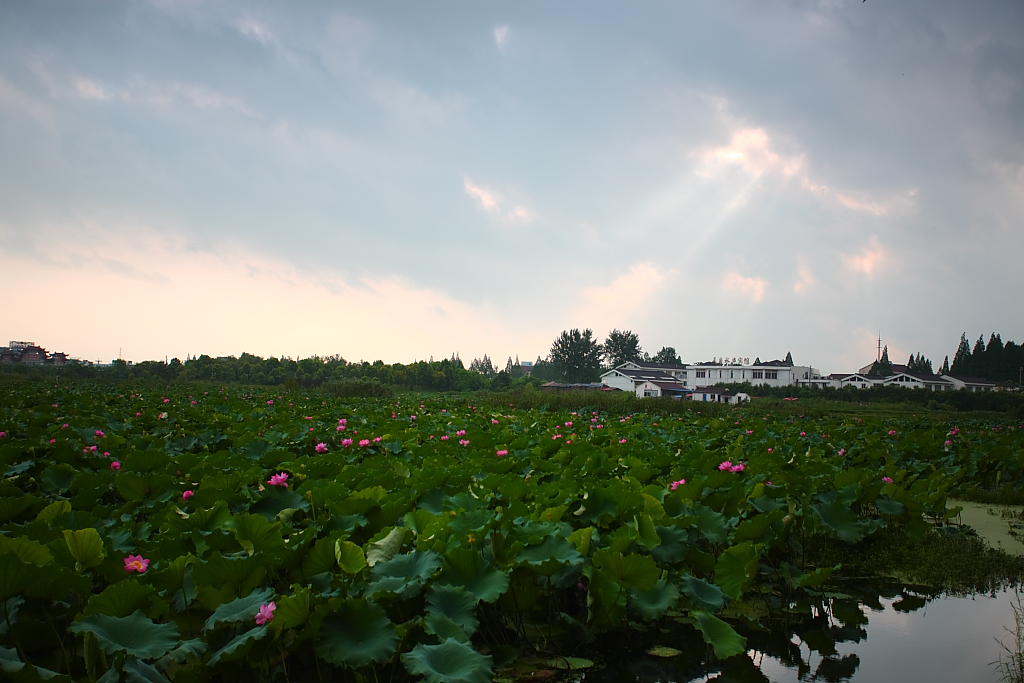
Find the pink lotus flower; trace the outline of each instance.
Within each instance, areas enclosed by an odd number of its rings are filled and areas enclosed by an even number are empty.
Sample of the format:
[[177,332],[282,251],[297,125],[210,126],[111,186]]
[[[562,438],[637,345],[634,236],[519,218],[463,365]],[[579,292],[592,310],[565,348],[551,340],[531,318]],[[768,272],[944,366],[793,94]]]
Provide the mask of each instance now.
[[121,469],[122,465],[119,461],[115,460],[110,463],[110,467],[111,469],[116,471]]
[[163,420],[168,418],[168,413],[166,412],[161,412],[160,414],[159,412],[158,418]]
[[106,457],[111,457],[111,455],[109,451],[105,451],[101,454]]
[[807,436],[807,432],[803,431],[801,431],[800,434],[801,437],[805,437]]
[[742,472],[746,470],[746,465],[742,463],[738,463],[730,467],[730,472]]
[[946,448],[950,448],[953,444],[953,441],[948,439],[944,441],[944,445]]
[[570,428],[573,426],[573,422],[571,421],[566,421],[564,424],[565,427]]
[[287,488],[288,484],[289,474],[285,472],[281,472],[273,475],[267,480],[267,483],[272,486],[281,486]]
[[347,418],[341,418],[338,420],[338,424],[341,425],[347,425]]
[[671,491],[675,491],[681,486],[687,483],[685,479],[681,479],[671,482],[669,487]]
[[171,403],[171,399],[169,398],[163,398],[163,403],[166,404]]
[[274,619],[274,612],[276,609],[276,603],[273,601],[261,605],[257,614],[255,617],[255,623],[262,626]]
[[767,451],[769,454],[774,453],[774,449],[773,447],[769,447],[767,450]]
[[183,501],[187,501],[195,495],[195,491],[190,489],[183,492],[181,497]]
[[67,423],[63,423],[61,426],[62,429],[66,429],[69,428],[69,424]]
[[336,431],[340,431],[339,432],[347,430],[347,426],[343,424],[339,424],[336,428]]
[[718,470],[723,471],[729,471],[733,466],[732,462],[727,460],[728,461],[724,461],[718,465]]
[[618,442],[619,444],[623,444],[627,443],[627,439],[625,438],[621,438]]
[[56,439],[55,438],[51,438],[48,443],[52,445],[56,443]]
[[847,451],[845,448],[840,448],[837,454],[841,457],[846,455]]
[[949,436],[954,436],[958,435],[961,431],[959,427],[953,427],[949,432]]
[[466,439],[459,439],[459,444],[464,447],[470,445],[470,440]]
[[323,442],[320,442],[315,445],[315,451],[318,453],[326,453],[329,449],[327,444]]
[[415,421],[419,418],[416,417],[418,416],[414,414],[409,416],[411,421]]
[[347,438],[342,440],[341,445],[344,447],[349,447],[353,445],[354,442],[352,438]]
[[268,400],[267,399],[266,403],[269,407],[270,406],[274,405],[274,400],[272,399]]
[[897,431],[895,429],[891,429],[888,431],[888,435],[891,436],[895,436],[897,435]]
[[882,476],[882,481],[887,484],[892,484],[894,480],[891,477],[887,476]]
[[124,571],[129,572],[145,573],[149,569],[150,560],[140,555],[129,555],[124,558]]
[[104,438],[106,435],[104,431],[102,430],[95,430],[95,434],[96,438]]
[[492,418],[491,420],[491,424],[496,425],[500,423],[498,419]]
[[371,441],[368,439],[361,439],[358,445],[361,447],[366,447],[370,445]]
[[502,457],[507,456],[509,451],[506,449],[501,449],[496,451],[496,456],[498,457]]
[[6,431],[0,431],[0,438],[7,438],[8,434]]
[[142,412],[141,411],[137,411],[135,414],[135,417],[140,417],[142,416]]
[[449,435],[445,434],[447,435],[442,435],[439,440],[446,441],[450,439]]
[[196,400],[191,400],[190,404],[193,406],[194,406],[198,405],[198,401]]
[[379,443],[382,441],[382,437],[380,436],[376,436],[373,438],[373,442],[375,443]]
[[465,436],[466,434],[466,430],[462,429],[463,430],[459,430],[456,432],[456,436]]
[[754,431],[750,429],[748,429],[745,431],[746,435],[753,435]]

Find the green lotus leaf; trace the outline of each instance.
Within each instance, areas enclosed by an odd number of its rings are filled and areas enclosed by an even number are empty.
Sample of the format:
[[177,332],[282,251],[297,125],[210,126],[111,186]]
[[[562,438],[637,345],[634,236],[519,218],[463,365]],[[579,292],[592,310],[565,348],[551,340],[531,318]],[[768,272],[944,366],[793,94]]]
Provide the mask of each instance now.
[[144,610],[150,606],[157,594],[156,590],[152,586],[140,584],[136,579],[130,578],[111,584],[100,593],[90,597],[83,611],[84,616],[103,614],[120,617],[125,617],[137,610]]
[[259,611],[260,606],[271,601],[276,592],[271,588],[255,589],[248,595],[220,605],[208,619],[204,626],[204,630],[208,630],[222,623],[252,622]]
[[394,527],[388,533],[378,540],[370,543],[366,551],[366,561],[368,566],[373,567],[378,563],[392,558],[398,551],[401,547],[410,531],[404,528],[398,527]]
[[436,580],[437,584],[460,587],[484,602],[493,602],[507,591],[509,584],[509,577],[507,573],[490,565],[479,552],[468,548],[457,548],[448,552],[445,557],[445,568]]
[[38,542],[29,538],[0,536],[0,555],[11,554],[23,562],[41,567],[50,564],[54,559],[50,549]]
[[64,530],[63,535],[69,551],[75,561],[85,567],[94,567],[100,564],[106,555],[102,539],[98,531],[94,527],[76,530]]
[[177,625],[173,623],[158,624],[147,617],[139,610],[126,617],[120,617],[98,614],[87,617],[71,625],[68,630],[75,633],[93,633],[102,649],[108,654],[122,652],[144,659],[155,659],[161,657],[178,645],[179,631]]
[[126,659],[123,668],[124,678],[127,683],[170,683],[168,678],[157,668],[151,664],[144,662],[137,658],[131,657]]
[[658,546],[652,549],[651,554],[660,565],[679,563],[685,558],[689,547],[689,530],[672,526],[656,526],[660,542]]
[[691,576],[685,576],[681,582],[682,591],[689,599],[693,605],[699,609],[716,611],[722,608],[726,601],[726,595],[718,586],[703,579]]
[[71,502],[65,500],[58,500],[49,504],[38,513],[36,519],[45,523],[49,523],[72,510]]
[[635,516],[634,521],[637,532],[637,539],[640,544],[648,549],[652,549],[660,545],[661,541],[653,521],[649,514],[643,513]]
[[564,565],[576,565],[582,563],[583,558],[573,545],[564,538],[553,535],[548,535],[541,544],[529,547],[520,552],[517,558],[518,563],[533,565],[543,565],[549,562]]
[[363,599],[344,600],[335,612],[324,620],[320,628],[315,648],[318,655],[329,663],[348,668],[358,668],[390,658],[395,651],[399,639],[395,630],[382,608]]
[[280,631],[289,628],[295,628],[305,625],[308,620],[312,604],[312,591],[308,586],[296,587],[293,595],[280,597],[276,601],[276,609],[271,627],[274,631]]
[[478,624],[476,613],[477,598],[463,588],[451,586],[435,586],[428,592],[427,601],[428,606],[425,622],[425,628],[428,633],[442,637],[452,637],[465,641],[476,631]]
[[192,659],[199,658],[207,652],[208,646],[206,642],[197,638],[181,642],[158,661],[166,668],[167,664],[175,663],[179,664],[184,663]]
[[267,625],[263,625],[254,627],[249,630],[235,636],[226,644],[214,653],[213,653],[208,661],[208,665],[213,666],[222,661],[231,661],[242,657],[249,651],[256,641],[260,640],[267,635],[268,629]]
[[878,498],[876,502],[876,506],[881,514],[892,516],[898,516],[903,515],[906,511],[906,506],[901,502],[886,495]]
[[418,644],[412,651],[402,654],[401,658],[406,668],[411,674],[422,676],[427,683],[489,683],[492,679],[492,658],[481,654],[465,643],[450,638],[437,645]]
[[721,544],[728,542],[730,530],[728,520],[724,515],[703,505],[698,505],[694,511],[700,532],[709,542]]
[[263,516],[268,520],[275,520],[281,512],[288,509],[309,510],[309,502],[298,492],[292,488],[274,487],[268,487],[261,497],[249,508],[250,512]]
[[715,581],[729,597],[739,600],[747,583],[756,575],[759,556],[758,548],[748,541],[729,548],[719,556],[715,569]]
[[746,648],[746,639],[735,631],[729,624],[708,612],[698,610],[691,613],[705,641],[713,647],[716,657],[723,659],[743,653]]
[[342,541],[340,540],[335,542],[334,547],[334,556],[338,566],[344,571],[349,574],[355,574],[359,572],[367,566],[367,561],[362,549],[360,546],[347,540]]
[[283,548],[284,542],[281,533],[281,524],[277,522],[272,522],[262,515],[250,514],[242,514],[233,517],[225,523],[225,527],[233,531],[236,539],[246,553],[252,555],[256,552],[268,552]]
[[857,516],[851,509],[849,504],[836,500],[817,504],[813,508],[823,523],[835,532],[840,539],[849,543],[856,543],[864,538],[866,531],[865,525],[858,520]]
[[663,579],[657,583],[653,589],[636,593],[631,603],[645,620],[655,620],[662,616],[678,602],[679,592],[675,585]]
[[373,579],[367,588],[367,594],[371,595],[384,592],[388,592],[407,597],[416,593],[422,586],[441,566],[440,556],[432,551],[415,551],[395,556],[389,560],[376,564],[370,572]]
[[650,556],[634,554],[624,555],[620,552],[603,549],[594,553],[593,560],[594,565],[603,569],[611,574],[624,586],[641,591],[653,590],[660,576],[661,571]]

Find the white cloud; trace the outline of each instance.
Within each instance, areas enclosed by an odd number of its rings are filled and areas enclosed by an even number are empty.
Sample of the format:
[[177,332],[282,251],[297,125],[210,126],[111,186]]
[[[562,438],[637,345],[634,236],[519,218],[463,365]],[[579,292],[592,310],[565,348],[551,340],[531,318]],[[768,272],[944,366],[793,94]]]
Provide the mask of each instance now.
[[477,184],[467,177],[463,177],[463,188],[467,195],[473,199],[486,211],[509,223],[533,223],[537,218],[536,212],[524,205],[518,204],[509,207],[501,194],[494,190]]
[[274,34],[266,24],[249,17],[241,17],[235,24],[235,28],[243,35],[253,39],[265,45],[270,45],[275,42],[275,38]]
[[498,200],[496,195],[492,192],[474,183],[468,178],[464,178],[464,189],[467,194],[478,202],[485,211],[492,212],[498,209]]
[[93,80],[86,78],[76,78],[73,84],[76,91],[79,96],[85,99],[93,99],[103,101],[110,99],[110,97],[102,86]]
[[500,48],[506,44],[508,39],[510,27],[507,25],[503,25],[494,29],[493,34],[496,45]]
[[814,275],[806,265],[800,264],[798,267],[798,274],[797,279],[793,285],[793,291],[798,294],[802,294],[808,292],[816,282]]
[[594,329],[608,329],[641,324],[649,312],[653,299],[666,285],[672,273],[649,263],[636,263],[630,267],[628,271],[616,277],[606,284],[588,286],[582,292],[581,301],[569,318],[574,321],[581,321],[582,326]]
[[868,245],[863,248],[860,252],[843,257],[844,263],[848,269],[860,274],[871,277],[880,266],[885,263],[888,257],[888,253],[880,244],[877,238],[872,236]]
[[761,301],[764,297],[768,284],[765,279],[756,277],[745,276],[735,271],[730,271],[725,274],[723,278],[723,287],[725,291],[738,294],[756,303]]

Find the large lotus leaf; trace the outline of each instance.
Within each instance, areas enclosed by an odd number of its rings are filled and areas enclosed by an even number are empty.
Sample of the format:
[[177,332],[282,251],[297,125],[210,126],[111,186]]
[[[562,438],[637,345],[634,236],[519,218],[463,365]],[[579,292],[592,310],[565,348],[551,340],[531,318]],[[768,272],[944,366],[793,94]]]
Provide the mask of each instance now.
[[251,512],[261,515],[270,520],[276,519],[281,512],[288,509],[299,510],[305,510],[309,508],[309,502],[298,492],[291,488],[275,487],[269,487],[262,495],[260,499],[249,508]]
[[410,531],[401,527],[394,527],[385,535],[378,540],[370,543],[366,550],[366,561],[368,566],[372,567],[380,562],[388,560],[394,556],[401,547]]
[[661,544],[661,540],[657,532],[656,528],[650,515],[642,512],[634,517],[634,523],[637,534],[637,541],[643,546],[651,550]]
[[125,662],[123,668],[125,683],[169,683],[169,679],[156,667],[137,658],[129,657]]
[[640,591],[652,590],[660,577],[661,571],[650,556],[634,554],[624,555],[620,552],[603,549],[594,553],[593,560],[594,565],[603,569],[611,574],[624,586]]
[[47,524],[67,513],[71,511],[72,507],[69,501],[65,500],[58,500],[49,504],[45,507],[37,514],[36,519]]
[[199,658],[207,652],[208,646],[206,642],[201,639],[197,638],[192,640],[181,641],[178,645],[159,660],[160,664],[166,668],[168,664],[175,663],[180,664],[194,658]]
[[529,547],[520,552],[517,558],[519,563],[531,565],[544,565],[548,563],[553,563],[561,565],[576,565],[582,562],[583,558],[573,545],[562,537],[551,535],[545,538],[541,544]]
[[228,643],[212,654],[208,662],[210,666],[215,665],[221,661],[230,661],[244,656],[251,648],[255,642],[266,636],[269,628],[265,625],[255,626],[249,630],[235,636]]
[[658,546],[652,549],[651,554],[659,564],[675,564],[684,559],[687,553],[689,544],[689,530],[672,526],[656,526],[660,542]]
[[83,611],[84,616],[103,614],[120,617],[125,617],[137,610],[146,610],[157,595],[156,591],[152,586],[140,584],[136,579],[126,579],[109,585],[100,593],[90,597]]
[[620,626],[624,622],[628,593],[615,576],[604,570],[597,568],[592,571],[587,594],[589,618],[590,622],[595,625],[610,627]]
[[492,658],[481,654],[465,643],[450,638],[437,645],[418,644],[413,650],[402,655],[402,660],[407,670],[414,675],[422,676],[427,683],[489,683],[492,679]]
[[293,595],[279,597],[276,601],[276,609],[271,627],[276,631],[280,631],[289,628],[295,628],[305,625],[308,620],[312,604],[312,590],[307,586],[296,587]]
[[336,612],[322,621],[316,645],[316,651],[319,656],[330,663],[347,668],[359,668],[374,662],[386,660],[392,656],[398,643],[398,635],[381,607],[361,599],[342,601]]
[[460,512],[450,523],[449,527],[454,534],[461,537],[465,537],[472,533],[479,535],[484,528],[489,524],[494,521],[494,513],[487,509],[475,509]]
[[30,495],[15,496],[11,495],[0,497],[0,522],[5,522],[16,518],[42,500],[43,499]]
[[724,515],[703,505],[698,505],[694,511],[694,515],[701,533],[707,540],[713,543],[727,543],[729,539],[729,527],[728,518]]
[[882,495],[876,501],[876,505],[880,513],[891,516],[900,516],[906,512],[906,506],[901,502],[886,495]]
[[689,599],[693,605],[699,609],[716,611],[722,608],[726,601],[725,593],[716,585],[705,580],[691,576],[685,576],[681,582],[682,591]]
[[729,548],[719,556],[715,569],[715,581],[732,599],[739,599],[746,585],[756,574],[759,556],[759,550],[755,545],[748,541]]
[[441,566],[440,556],[432,551],[415,551],[395,556],[389,560],[375,565],[371,571],[373,579],[367,588],[367,593],[371,595],[386,592],[408,597],[416,593],[420,588]]
[[139,610],[126,617],[116,617],[103,614],[94,615],[83,619],[71,625],[68,629],[75,633],[93,633],[102,649],[108,654],[123,652],[144,659],[156,659],[166,654],[178,644],[179,631],[177,625],[173,623],[158,624],[147,617]]
[[860,522],[848,504],[837,500],[818,504],[813,507],[823,523],[834,531],[840,539],[849,543],[856,543],[863,539],[866,532],[865,525]]
[[106,555],[102,539],[98,531],[94,528],[87,528],[74,531],[64,530],[63,535],[71,556],[83,567],[94,567],[100,564]]
[[654,620],[659,618],[663,615],[677,603],[679,598],[679,592],[675,585],[663,579],[654,586],[653,590],[637,592],[633,598],[632,604],[645,620]]
[[222,623],[252,622],[255,618],[261,605],[269,602],[276,592],[271,588],[256,589],[248,595],[220,605],[205,623],[204,629],[208,630]]
[[51,551],[45,546],[37,541],[23,537],[12,537],[0,536],[0,555],[7,554],[13,555],[23,562],[41,567],[51,563],[54,559]]
[[705,641],[713,647],[716,657],[723,659],[743,653],[746,647],[746,639],[735,631],[729,624],[707,612],[698,610],[691,613]]
[[351,541],[345,540],[337,540],[334,545],[334,558],[338,566],[347,573],[351,574],[355,574],[359,572],[367,566],[367,561],[365,556],[361,547]]
[[272,522],[262,515],[248,514],[234,516],[225,523],[225,527],[233,530],[237,541],[249,555],[259,552],[271,552],[285,546],[281,533],[281,524],[277,522]]
[[765,542],[769,540],[767,537],[771,534],[770,527],[784,517],[785,512],[781,510],[775,510],[768,513],[758,514],[745,520],[738,525],[733,539],[738,542],[748,541],[761,542]]
[[478,599],[463,588],[450,586],[434,586],[429,593],[427,599],[428,608],[425,620],[426,632],[443,637],[454,637],[465,642],[478,628],[478,620],[475,613]]
[[445,557],[445,567],[437,580],[437,584],[461,587],[483,602],[493,602],[507,591],[509,584],[509,578],[507,573],[490,565],[480,552],[466,547],[451,550]]
[[4,680],[10,680],[16,683],[42,681],[69,682],[73,680],[69,677],[51,670],[25,663],[18,656],[17,650],[0,646],[0,671],[8,675]]

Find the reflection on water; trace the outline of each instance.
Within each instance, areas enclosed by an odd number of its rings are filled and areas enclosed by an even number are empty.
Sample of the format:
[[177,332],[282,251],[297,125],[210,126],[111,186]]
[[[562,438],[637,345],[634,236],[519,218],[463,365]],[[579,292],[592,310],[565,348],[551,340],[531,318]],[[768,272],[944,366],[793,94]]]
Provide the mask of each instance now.
[[1001,652],[997,640],[1005,637],[1004,626],[1012,625],[1012,587],[987,594],[962,597],[932,594],[925,589],[899,585],[863,584],[847,587],[845,594],[829,593],[773,607],[767,630],[747,632],[748,655],[709,665],[707,648],[694,632],[662,632],[657,643],[684,651],[673,658],[655,658],[638,650],[634,655],[625,654],[599,671],[591,671],[584,677],[587,683],[619,681],[685,683],[700,681],[722,681],[783,683],[793,681],[857,682],[926,681],[933,683],[998,683],[1001,679],[992,664]]

